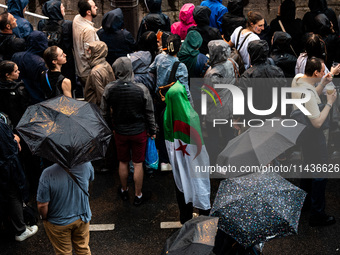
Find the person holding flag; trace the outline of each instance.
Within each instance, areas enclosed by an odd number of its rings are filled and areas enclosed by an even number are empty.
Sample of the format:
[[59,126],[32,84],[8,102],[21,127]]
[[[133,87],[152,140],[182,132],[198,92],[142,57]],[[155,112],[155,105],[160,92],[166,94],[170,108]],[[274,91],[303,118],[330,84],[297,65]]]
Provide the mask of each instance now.
[[210,188],[209,171],[195,171],[198,169],[206,169],[209,164],[209,157],[206,148],[204,144],[198,115],[192,107],[188,99],[186,89],[178,80],[166,93],[166,107],[164,115],[164,129],[165,141],[171,165],[173,170],[173,174],[176,185],[176,196],[180,212],[180,222],[183,224],[192,218],[193,207],[198,208],[200,215],[209,215],[210,209]]

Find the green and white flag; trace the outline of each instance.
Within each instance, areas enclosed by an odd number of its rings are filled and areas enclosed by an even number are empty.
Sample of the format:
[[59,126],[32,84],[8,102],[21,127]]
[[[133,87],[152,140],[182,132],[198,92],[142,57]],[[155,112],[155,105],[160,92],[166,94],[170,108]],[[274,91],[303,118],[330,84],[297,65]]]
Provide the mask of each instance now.
[[179,190],[184,193],[186,203],[192,202],[194,207],[205,210],[210,209],[210,186],[209,171],[205,171],[209,165],[209,157],[204,144],[201,131],[199,117],[191,105],[187,97],[187,93],[184,87],[178,80],[169,90],[166,94],[166,109],[164,115],[164,127],[165,141],[170,162],[172,166],[175,182]]

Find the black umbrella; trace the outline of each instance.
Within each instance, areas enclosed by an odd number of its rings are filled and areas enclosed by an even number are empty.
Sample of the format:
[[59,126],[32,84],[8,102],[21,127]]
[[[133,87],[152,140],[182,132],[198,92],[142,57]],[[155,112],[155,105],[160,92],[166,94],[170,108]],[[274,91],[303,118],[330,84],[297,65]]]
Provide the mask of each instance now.
[[97,107],[93,104],[82,101],[78,101],[64,96],[60,96],[28,107],[16,128],[25,141],[28,145],[33,154],[43,157],[64,167],[69,168],[90,161],[104,157],[112,134],[101,115]]
[[214,217],[203,216],[199,216],[188,221],[183,225],[181,229],[175,232],[171,237],[167,239],[166,243],[163,249],[162,254],[167,255],[185,255],[190,254],[203,255],[207,255],[211,254],[214,246],[217,229],[218,218]]

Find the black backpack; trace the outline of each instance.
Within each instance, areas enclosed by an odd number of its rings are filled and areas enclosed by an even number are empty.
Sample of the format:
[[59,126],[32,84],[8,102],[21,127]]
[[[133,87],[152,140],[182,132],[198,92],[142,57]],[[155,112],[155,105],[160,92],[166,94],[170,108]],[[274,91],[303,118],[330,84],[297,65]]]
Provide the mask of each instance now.
[[45,98],[45,99],[49,99],[63,94],[62,85],[62,83],[65,78],[62,74],[60,74],[57,80],[56,84],[51,84],[49,79],[48,76],[48,71],[43,71],[41,75],[42,86]]
[[46,35],[48,42],[48,46],[59,46],[62,44],[63,36],[63,28],[62,26],[64,22],[64,20],[54,21],[56,20],[49,20],[45,22],[45,25],[41,31]]

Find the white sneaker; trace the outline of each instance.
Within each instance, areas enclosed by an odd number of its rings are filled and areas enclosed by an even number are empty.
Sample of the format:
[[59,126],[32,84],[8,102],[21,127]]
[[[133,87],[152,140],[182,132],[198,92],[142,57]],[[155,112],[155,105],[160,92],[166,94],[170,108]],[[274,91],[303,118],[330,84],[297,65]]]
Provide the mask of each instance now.
[[34,226],[28,227],[26,227],[26,229],[21,235],[17,236],[15,236],[15,240],[20,242],[23,241],[32,236],[37,232],[38,228],[35,224]]
[[168,163],[161,163],[161,171],[171,171],[172,169],[171,165]]

